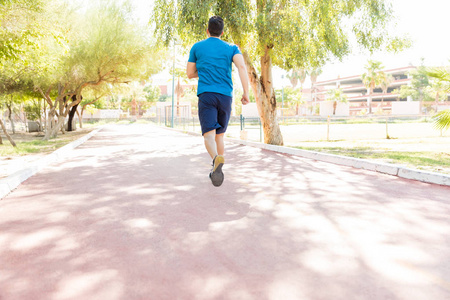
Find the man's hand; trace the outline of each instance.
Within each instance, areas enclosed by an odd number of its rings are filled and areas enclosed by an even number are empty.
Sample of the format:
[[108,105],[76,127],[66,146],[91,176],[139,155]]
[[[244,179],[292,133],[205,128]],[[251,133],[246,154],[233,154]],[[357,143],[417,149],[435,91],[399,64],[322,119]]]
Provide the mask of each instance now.
[[243,94],[242,98],[241,99],[241,103],[244,105],[246,105],[250,102],[249,97],[247,94]]

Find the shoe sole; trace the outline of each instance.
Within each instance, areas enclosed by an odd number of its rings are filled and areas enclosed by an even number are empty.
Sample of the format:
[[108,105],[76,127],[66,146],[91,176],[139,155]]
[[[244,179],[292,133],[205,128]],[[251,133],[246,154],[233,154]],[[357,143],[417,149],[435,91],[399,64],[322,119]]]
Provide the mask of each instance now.
[[214,186],[218,187],[218,186],[222,185],[222,184],[224,180],[224,175],[222,171],[222,168],[224,164],[224,157],[220,155],[218,155],[215,159],[214,163],[214,167],[212,172],[211,173],[211,180]]

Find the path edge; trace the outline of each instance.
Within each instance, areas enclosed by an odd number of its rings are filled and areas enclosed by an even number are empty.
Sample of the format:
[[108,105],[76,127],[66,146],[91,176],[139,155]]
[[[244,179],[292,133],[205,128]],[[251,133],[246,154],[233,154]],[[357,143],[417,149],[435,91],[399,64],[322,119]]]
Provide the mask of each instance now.
[[[387,163],[376,162],[368,160],[326,153],[294,148],[290,147],[265,144],[264,143],[225,137],[224,140],[233,143],[257,148],[284,154],[294,155],[314,160],[352,167],[354,168],[367,170],[398,177],[427,183],[445,186],[450,186],[450,175],[440,174],[442,173],[431,172],[410,168],[399,165]],[[174,128],[160,127],[168,130],[172,130],[191,135],[201,136],[201,133]]]
[[0,179],[0,200],[4,198],[19,186],[23,182],[52,163],[58,162],[67,157],[69,152],[84,143],[104,128],[102,127],[96,129],[76,140],[62,147],[38,160],[38,161],[33,163],[28,167],[19,170],[3,179]]

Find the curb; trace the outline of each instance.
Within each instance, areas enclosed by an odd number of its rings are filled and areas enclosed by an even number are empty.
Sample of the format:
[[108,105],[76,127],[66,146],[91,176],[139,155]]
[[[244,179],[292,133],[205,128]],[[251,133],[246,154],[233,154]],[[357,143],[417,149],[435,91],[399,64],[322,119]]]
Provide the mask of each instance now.
[[58,162],[67,156],[70,151],[79,146],[85,142],[100,131],[102,127],[94,130],[88,134],[62,147],[29,166],[12,174],[7,177],[0,180],[0,199],[3,199],[5,197],[15,189],[23,182],[47,166],[52,163]]
[[[271,145],[262,143],[231,138],[225,138],[226,141],[238,144],[262,149],[285,154],[294,155],[314,160],[320,161],[367,170],[417,181],[446,186],[450,186],[450,175],[448,175],[408,168],[394,164],[374,162],[369,160],[331,154],[293,148],[282,146]],[[177,129],[171,128],[165,128],[165,129],[177,131],[187,134],[201,136],[200,133]]]

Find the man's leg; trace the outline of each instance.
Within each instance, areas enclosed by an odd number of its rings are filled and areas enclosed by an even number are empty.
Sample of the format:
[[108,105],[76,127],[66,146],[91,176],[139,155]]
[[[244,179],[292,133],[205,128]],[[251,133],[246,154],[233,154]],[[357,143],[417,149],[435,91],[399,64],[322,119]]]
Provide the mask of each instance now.
[[223,134],[216,135],[216,130],[212,130],[203,134],[205,146],[208,152],[213,160],[213,168],[210,174],[210,178],[214,186],[219,186],[223,183],[224,177],[222,170],[224,163],[224,158],[222,155],[224,150],[223,143]]
[[203,134],[205,147],[206,147],[207,151],[211,157],[211,158],[215,159],[213,158],[218,155],[218,146],[216,143],[217,138],[216,133],[216,129],[212,130]]
[[215,137],[215,142],[217,149],[218,156],[219,155],[224,155],[224,133],[220,134],[216,134]]

